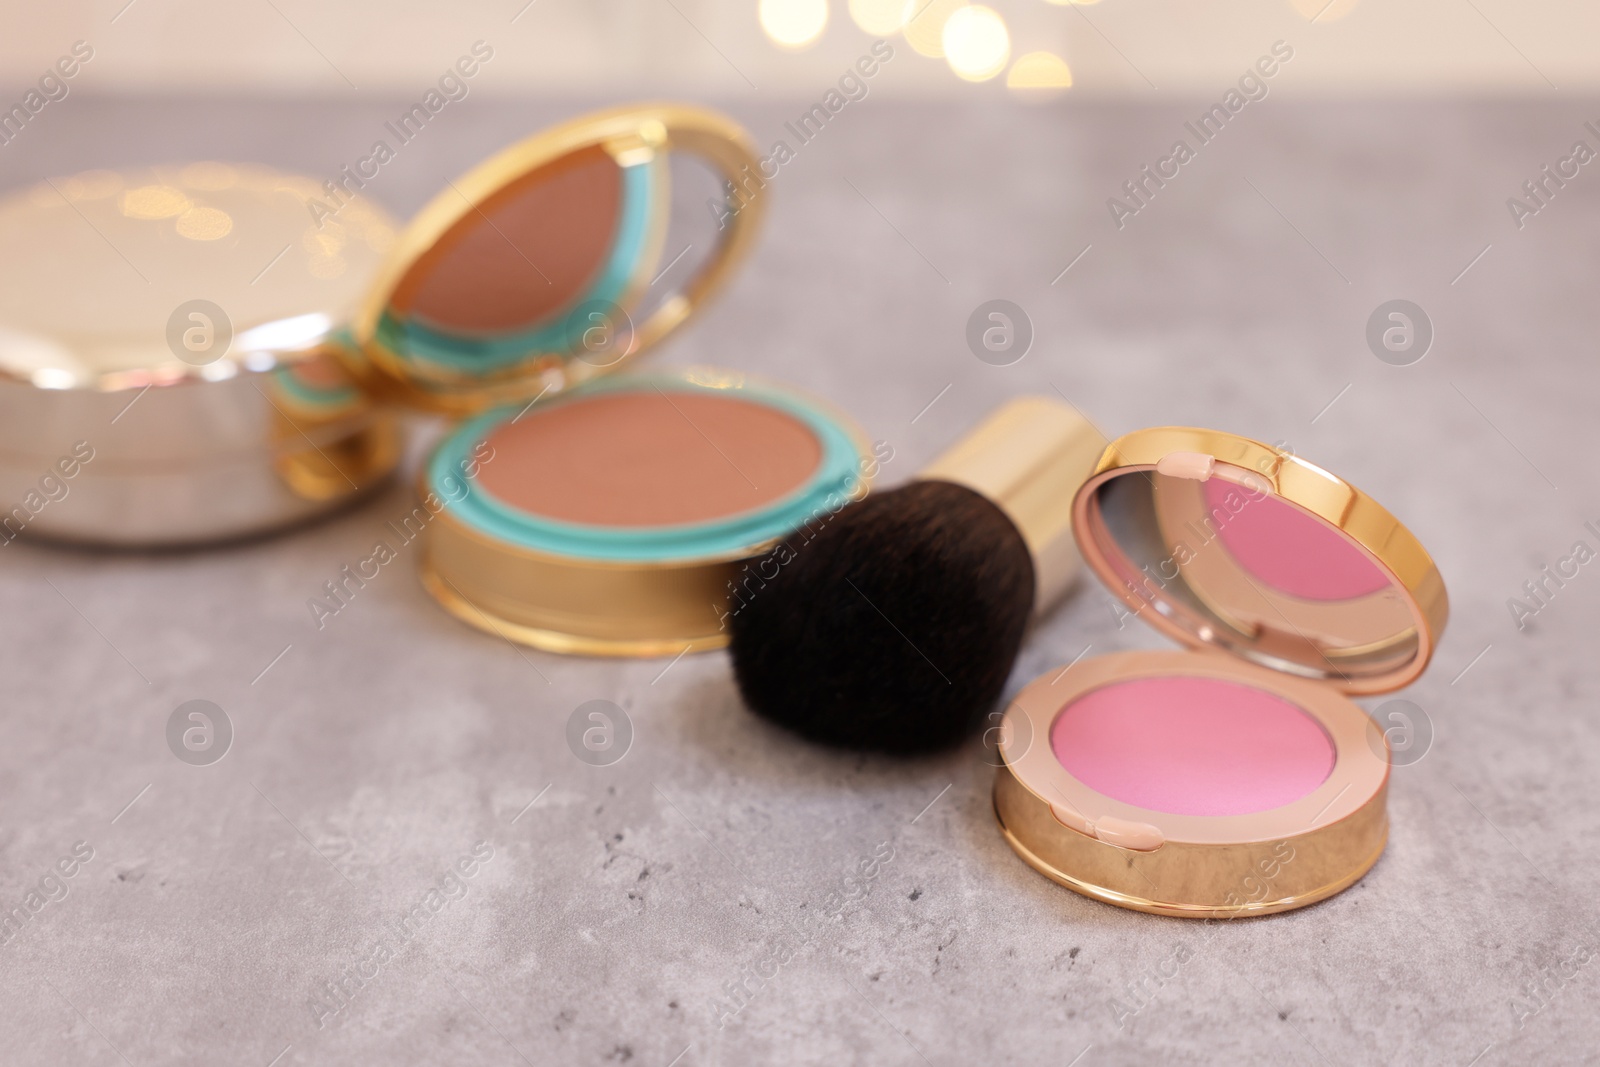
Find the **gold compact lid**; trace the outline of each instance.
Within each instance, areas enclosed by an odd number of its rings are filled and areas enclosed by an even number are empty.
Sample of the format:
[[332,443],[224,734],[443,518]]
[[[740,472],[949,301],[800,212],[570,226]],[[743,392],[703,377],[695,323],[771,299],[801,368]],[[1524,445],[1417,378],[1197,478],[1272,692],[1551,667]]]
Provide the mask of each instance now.
[[[449,183],[405,228],[356,322],[353,368],[370,387],[416,407],[459,414],[536,399],[619,367],[683,322],[723,281],[749,245],[764,204],[758,159],[746,134],[728,118],[699,108],[663,104],[624,107],[579,118],[511,146]],[[709,198],[674,205],[673,189],[687,163],[699,164]],[[699,224],[699,232],[679,251],[680,238],[666,239],[685,217]]]
[[318,226],[306,203],[325,194],[314,181],[258,166],[203,162],[120,172],[98,171],[39,183],[0,202],[0,379],[50,390],[117,390],[229,379],[242,372],[265,372],[306,358],[352,315],[395,236],[392,220],[367,204],[355,200]]
[[1347,693],[1380,693],[1402,688],[1424,671],[1445,625],[1449,607],[1443,580],[1428,553],[1399,521],[1356,487],[1289,453],[1247,438],[1210,430],[1167,427],[1138,431],[1113,441],[1074,499],[1073,526],[1084,560],[1135,614],[1160,631],[1193,647],[1220,649],[1262,666],[1327,683]]

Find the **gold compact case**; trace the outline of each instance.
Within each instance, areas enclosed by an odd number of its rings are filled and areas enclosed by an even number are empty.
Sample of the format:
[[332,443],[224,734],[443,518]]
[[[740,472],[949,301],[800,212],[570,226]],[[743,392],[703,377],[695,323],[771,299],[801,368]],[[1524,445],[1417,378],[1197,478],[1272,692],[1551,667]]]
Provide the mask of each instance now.
[[0,202],[0,545],[22,535],[122,546],[179,545],[257,534],[328,511],[379,485],[397,464],[396,428],[360,390],[330,351],[337,329],[351,320],[396,232],[383,212],[356,201],[318,226],[305,205],[322,191],[312,180],[250,165],[196,164],[119,172],[98,171],[39,183]]
[[369,391],[403,405],[457,418],[419,474],[419,505],[401,526],[423,536],[423,583],[447,610],[480,629],[548,650],[603,655],[670,655],[724,644],[728,586],[740,566],[806,522],[815,522],[865,491],[874,470],[859,429],[831,406],[782,385],[711,367],[639,372],[631,369],[642,352],[680,326],[726,281],[751,242],[765,203],[754,146],[736,123],[693,106],[637,105],[585,116],[515,144],[451,182],[400,234],[355,324],[346,364]]
[[1268,914],[1312,904],[1351,886],[1376,862],[1387,841],[1388,737],[1350,696],[1387,693],[1405,687],[1426,669],[1447,620],[1448,602],[1442,577],[1419,541],[1387,511],[1352,485],[1290,453],[1235,435],[1200,429],[1158,427],[1114,440],[1073,500],[1073,530],[1086,565],[1120,598],[1123,612],[1184,645],[1184,650],[1122,652],[1076,661],[1029,684],[1016,696],[1002,719],[994,803],[1006,839],[1030,866],[1068,888],[1108,903],[1152,913],[1200,918]]

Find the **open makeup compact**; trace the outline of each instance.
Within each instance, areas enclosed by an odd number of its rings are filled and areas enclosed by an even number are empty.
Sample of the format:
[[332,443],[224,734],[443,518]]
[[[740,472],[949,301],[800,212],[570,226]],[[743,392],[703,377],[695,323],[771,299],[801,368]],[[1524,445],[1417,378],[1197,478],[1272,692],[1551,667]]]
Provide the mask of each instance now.
[[994,805],[1007,840],[1026,862],[1058,883],[1102,901],[1153,913],[1198,917],[1266,914],[1308,905],[1349,887],[1376,862],[1387,840],[1388,741],[1351,695],[1387,693],[1409,684],[1427,667],[1449,610],[1442,578],[1426,551],[1394,517],[1355,487],[1299,458],[1253,440],[1201,429],[1158,428],[1114,440],[1073,501],[1074,532],[1086,564],[1122,599],[1131,615],[1186,646],[1182,651],[1135,651],[1088,658],[1036,680],[1018,694],[1002,719]]
[[401,525],[425,528],[423,583],[449,611],[482,630],[553,651],[613,655],[668,655],[726,644],[722,606],[737,568],[779,539],[865,490],[870,471],[860,430],[831,407],[784,386],[713,368],[614,374],[683,322],[723,283],[750,243],[765,200],[750,188],[758,160],[744,132],[719,114],[658,104],[589,115],[514,145],[454,181],[407,226],[379,275],[345,352],[350,370],[372,393],[415,408],[466,418],[436,449],[420,476],[421,507]]
[[873,470],[859,429],[830,406],[784,386],[713,368],[613,374],[688,320],[726,281],[751,244],[765,205],[754,145],[733,121],[701,108],[659,104],[623,107],[578,118],[510,146],[451,182],[402,229],[357,196],[256,166],[207,163],[58,179],[0,203],[0,509],[0,539],[37,535],[113,545],[176,546],[267,532],[326,512],[384,482],[401,455],[397,408],[443,416],[457,423],[421,471],[419,507],[390,521],[374,566],[422,535],[424,585],[453,614],[489,632],[558,652],[663,655],[726,644],[722,608],[737,568],[785,535],[866,491]]

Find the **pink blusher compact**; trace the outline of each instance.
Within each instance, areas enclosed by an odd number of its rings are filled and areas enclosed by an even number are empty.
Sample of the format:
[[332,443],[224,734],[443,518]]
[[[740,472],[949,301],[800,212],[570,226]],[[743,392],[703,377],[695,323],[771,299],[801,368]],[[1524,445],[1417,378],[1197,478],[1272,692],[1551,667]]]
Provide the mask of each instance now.
[[1376,862],[1387,841],[1388,743],[1351,694],[1398,690],[1424,670],[1447,617],[1447,599],[1438,570],[1410,533],[1367,495],[1318,467],[1259,442],[1207,430],[1164,428],[1130,434],[1112,443],[1073,501],[1073,532],[1087,565],[1121,598],[1128,615],[1183,643],[1187,650],[1117,653],[1078,661],[1034,681],[1015,697],[1001,722],[995,808],[1006,839],[1029,865],[1064,886],[1105,902],[1152,913],[1196,917],[1266,914],[1312,904],[1353,884]]
[[1086,693],[1061,709],[1050,731],[1051,750],[1064,769],[1098,792],[1139,807],[1179,815],[1242,815],[1273,809],[1304,797],[1324,782],[1332,768],[1334,750],[1330,738],[1314,718],[1283,697],[1246,685],[1198,676],[1179,675],[1118,682]]

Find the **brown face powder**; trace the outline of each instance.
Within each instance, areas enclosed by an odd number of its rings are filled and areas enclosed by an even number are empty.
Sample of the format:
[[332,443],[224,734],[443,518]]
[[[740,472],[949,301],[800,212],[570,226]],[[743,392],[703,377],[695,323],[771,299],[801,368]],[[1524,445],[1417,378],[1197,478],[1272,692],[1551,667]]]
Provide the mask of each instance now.
[[431,324],[464,333],[488,333],[535,326],[566,308],[592,284],[611,246],[621,208],[621,170],[603,148],[596,146],[573,153],[508,184],[453,226],[415,265],[390,298],[390,311],[403,317],[417,316]]
[[803,421],[781,410],[739,396],[654,389],[608,392],[530,410],[517,421],[504,423],[487,436],[495,458],[482,467],[479,481],[501,503],[543,518],[589,525],[637,527],[676,525],[716,520],[764,505],[800,488],[818,470],[823,452],[818,438]]

